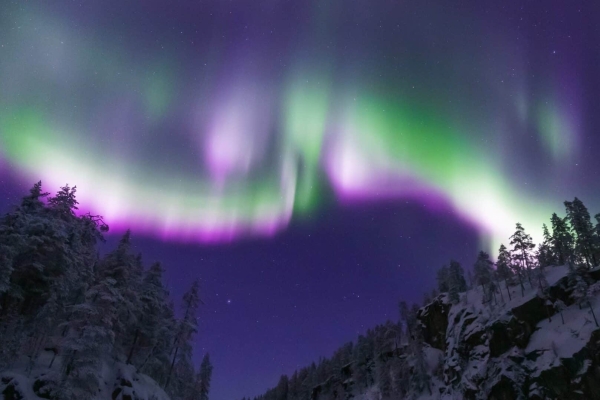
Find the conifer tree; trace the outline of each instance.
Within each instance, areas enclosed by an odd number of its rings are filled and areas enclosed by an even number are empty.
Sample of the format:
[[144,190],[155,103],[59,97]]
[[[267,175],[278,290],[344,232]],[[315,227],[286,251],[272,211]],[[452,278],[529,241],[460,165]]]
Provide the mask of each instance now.
[[427,394],[432,395],[431,384],[431,377],[428,370],[423,349],[423,344],[421,338],[420,338],[412,343],[411,347],[412,354],[414,359],[413,370],[410,381],[412,389],[416,393],[423,393],[427,388]]
[[551,218],[552,230],[551,242],[552,244],[552,251],[556,260],[559,265],[564,265],[569,261],[573,251],[573,238],[567,223],[565,219],[558,217],[556,213],[553,213]]
[[208,400],[209,397],[210,385],[212,375],[213,367],[210,361],[209,355],[210,354],[206,353],[203,358],[201,364],[199,374],[200,387],[199,390],[199,400]]
[[594,294],[595,288],[591,288],[588,282],[589,278],[586,271],[582,266],[578,268],[574,268],[570,270],[567,276],[569,285],[572,289],[570,296],[578,305],[580,309],[584,306],[588,306],[593,317],[597,328],[599,325],[597,320],[591,303],[591,299]]
[[520,263],[522,270],[527,271],[527,277],[531,287],[533,287],[531,274],[532,250],[536,247],[533,243],[530,235],[526,234],[524,229],[520,223],[516,223],[516,232],[510,237],[511,241],[510,243],[513,247],[512,252]]
[[459,293],[465,292],[467,288],[466,283],[464,276],[464,271],[459,263],[453,260],[452,260],[448,269],[447,278],[447,283],[449,292],[449,296],[451,300],[454,304],[458,303],[459,299]]
[[491,301],[495,287],[493,283],[493,271],[492,267],[493,263],[490,259],[489,254],[481,250],[474,265],[474,269],[475,279],[478,285],[482,287],[484,296],[486,297],[486,301]]
[[552,251],[552,238],[546,225],[547,224],[543,224],[543,233],[544,241],[539,247],[536,255],[538,262],[539,267],[543,270],[547,267],[556,264],[556,260]]
[[375,369],[377,385],[378,385],[380,393],[384,398],[388,398],[391,394],[392,390],[392,379],[390,373],[390,368],[387,362],[381,357],[377,357],[375,361]]
[[447,266],[442,266],[437,272],[437,278],[438,290],[440,293],[444,293],[448,292],[449,288],[448,279],[448,275],[449,271]]
[[[175,324],[172,306],[167,300],[168,295],[161,282],[162,269],[156,263],[144,274],[141,256],[131,253],[130,232],[126,233],[115,250],[99,260],[96,246],[108,228],[100,215],[79,215],[75,187],[64,186],[53,196],[44,201],[48,196],[38,181],[15,209],[0,218],[0,368],[4,368],[14,360],[25,366],[27,373],[42,367],[38,354],[43,350],[52,351],[53,357],[44,361],[44,367],[56,370],[56,380],[48,375],[51,388],[47,394],[57,399],[94,398],[103,384],[103,367],[122,361],[130,362],[159,381],[171,378],[173,385],[168,391],[183,399],[193,398],[194,369],[191,360],[191,341],[184,341],[195,324],[195,318],[185,317],[181,323]],[[194,304],[193,300],[186,298],[183,303]],[[27,357],[26,364],[22,364],[22,355]],[[178,355],[174,348],[178,337]]]
[[142,305],[140,297],[142,290],[142,274],[143,270],[140,258],[131,251],[131,233],[128,229],[121,239],[115,251],[109,252],[99,265],[98,270],[99,276],[105,279],[110,277],[114,282],[114,287],[118,292],[121,300],[116,305],[116,317],[113,328],[115,335],[114,354],[128,354],[127,361],[131,362],[129,355],[133,356],[139,335],[139,318],[142,314]]
[[505,281],[506,290],[508,294],[509,300],[512,300],[511,294],[509,289],[509,285],[512,285],[512,272],[510,266],[511,259],[510,254],[505,246],[502,244],[500,245],[498,258],[496,264],[498,278]]
[[145,350],[148,355],[152,355],[159,344],[161,327],[168,323],[164,319],[165,313],[168,306],[167,300],[168,292],[163,288],[162,279],[163,270],[161,264],[157,262],[152,265],[145,273],[140,290],[140,312],[129,349],[126,363],[133,363],[137,355],[141,352]]
[[195,280],[188,292],[185,293],[183,297],[183,305],[184,315],[179,324],[172,348],[172,357],[171,366],[167,375],[164,387],[168,389],[172,376],[173,369],[177,361],[186,354],[185,350],[186,350],[193,336],[198,330],[196,317],[199,305],[201,301],[199,295],[199,284],[198,280]]
[[589,267],[597,265],[596,255],[595,257],[596,249],[596,241],[594,237],[594,228],[591,222],[589,213],[582,201],[576,197],[572,202],[565,201],[564,203],[566,208],[567,218],[570,223],[572,232],[574,233],[575,241],[575,250],[588,266]]
[[369,386],[369,378],[367,368],[367,364],[371,354],[372,354],[367,338],[363,335],[359,335],[356,346],[354,348],[354,360],[355,366],[352,371],[353,375],[353,379],[359,392],[365,389]]

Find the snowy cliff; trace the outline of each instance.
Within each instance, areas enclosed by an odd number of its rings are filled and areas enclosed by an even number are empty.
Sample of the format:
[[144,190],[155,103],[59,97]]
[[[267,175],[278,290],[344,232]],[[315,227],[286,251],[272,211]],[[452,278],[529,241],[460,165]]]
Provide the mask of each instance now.
[[[505,284],[501,284],[504,300],[498,299],[495,304],[485,303],[481,288],[476,288],[463,293],[458,304],[451,305],[447,295],[442,295],[420,310],[418,316],[423,328],[425,345],[440,351],[443,374],[432,382],[432,395],[423,395],[422,398],[463,399],[600,399],[600,331],[597,326],[592,311],[598,302],[598,295],[592,289],[589,303],[575,304],[566,266],[548,269],[546,277],[548,285],[544,292],[531,287],[523,293],[518,286],[510,287],[508,292]],[[600,270],[593,270],[586,274],[591,288],[600,277]]]

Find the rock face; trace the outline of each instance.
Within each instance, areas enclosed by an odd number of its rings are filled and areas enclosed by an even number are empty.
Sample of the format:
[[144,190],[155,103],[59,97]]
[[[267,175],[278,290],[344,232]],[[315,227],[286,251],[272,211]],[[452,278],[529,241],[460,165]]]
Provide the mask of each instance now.
[[418,317],[422,324],[423,330],[424,341],[434,348],[444,351],[446,347],[446,332],[448,325],[448,315],[451,305],[446,295],[441,295],[433,302],[419,310]]
[[[440,296],[419,311],[418,317],[423,327],[424,341],[432,347],[444,351],[443,364],[443,384],[439,389],[441,398],[453,398],[458,395],[465,399],[511,400],[520,399],[575,399],[600,400],[600,332],[591,316],[590,309],[572,304],[565,267],[552,268],[548,275],[549,288],[542,294],[531,288],[522,296],[520,288],[514,288],[512,300],[506,303],[482,304],[482,296],[477,289],[465,293],[458,304],[451,305],[446,296]],[[558,299],[568,306],[560,316],[554,304]],[[600,309],[600,302],[596,295],[589,305]],[[600,279],[600,273],[594,271],[589,275],[593,280]]]

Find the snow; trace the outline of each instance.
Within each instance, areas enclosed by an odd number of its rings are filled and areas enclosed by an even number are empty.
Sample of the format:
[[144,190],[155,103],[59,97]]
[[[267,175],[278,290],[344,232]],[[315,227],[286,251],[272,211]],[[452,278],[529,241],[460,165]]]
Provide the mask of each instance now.
[[[129,394],[131,398],[143,400],[169,400],[169,397],[157,383],[149,377],[136,371],[134,366],[118,362],[104,362],[99,375],[101,384],[99,393],[88,400],[104,400],[111,399],[120,400],[123,396]],[[51,369],[47,368],[51,357],[50,352],[43,352],[36,365],[29,374],[26,370],[27,361],[25,356],[16,363],[13,370],[0,373],[3,382],[0,383],[0,393],[5,389],[8,378],[12,378],[8,385],[15,385],[19,392],[24,396],[24,400],[43,400],[33,390],[34,382],[42,378],[47,381],[60,382],[61,361],[59,356]],[[115,398],[113,394],[116,388],[122,388]]]
[[[554,315],[551,322],[546,319],[542,321],[537,325],[537,329],[530,339],[530,341],[525,351],[526,354],[538,352],[542,355],[535,361],[537,373],[532,376],[537,376],[542,371],[556,365],[561,365],[561,359],[570,358],[585,347],[591,338],[592,332],[598,329],[593,321],[589,307],[584,307],[580,310],[578,305],[574,304],[564,310],[563,315],[565,323],[563,324],[559,315]],[[594,298],[592,302],[592,307],[597,308],[598,299]]]

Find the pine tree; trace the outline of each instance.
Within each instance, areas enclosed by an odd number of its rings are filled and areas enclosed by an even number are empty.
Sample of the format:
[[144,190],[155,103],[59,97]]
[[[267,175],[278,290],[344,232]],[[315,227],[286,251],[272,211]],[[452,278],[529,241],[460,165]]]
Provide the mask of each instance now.
[[381,357],[377,357],[375,361],[375,366],[376,380],[381,394],[384,398],[388,398],[391,394],[392,390],[392,379],[390,373],[390,369],[388,363]]
[[526,270],[528,279],[531,287],[532,287],[531,270],[532,250],[536,247],[533,243],[530,235],[526,234],[524,229],[520,223],[516,223],[516,232],[510,237],[511,241],[510,244],[513,245],[512,253],[516,256],[517,260],[521,263],[521,270]]
[[414,359],[413,370],[410,381],[413,392],[419,394],[423,393],[427,388],[427,394],[432,395],[431,384],[431,377],[428,370],[423,349],[423,345],[421,340],[414,340],[411,351]]
[[508,294],[509,300],[512,300],[511,294],[508,286],[513,284],[512,279],[513,275],[510,267],[511,259],[510,254],[505,246],[501,244],[497,261],[496,263],[498,278],[505,281],[506,290]]
[[364,335],[359,335],[356,346],[354,348],[354,364],[355,366],[352,371],[354,381],[359,393],[366,389],[370,385],[367,367],[368,361],[372,353],[369,342]]
[[567,218],[570,222],[572,231],[575,235],[575,250],[588,266],[589,267],[597,265],[596,255],[595,257],[596,249],[596,241],[594,237],[594,228],[591,222],[589,213],[583,202],[576,197],[572,202],[564,201],[567,214]]
[[447,283],[449,292],[449,296],[451,300],[454,304],[458,303],[459,299],[459,293],[466,291],[467,287],[466,282],[464,276],[464,271],[459,263],[453,260],[452,260],[448,269],[447,278]]
[[536,256],[540,267],[543,271],[548,266],[556,264],[556,259],[553,253],[552,248],[552,238],[545,223],[543,225],[543,235],[544,239],[543,243],[539,247]]
[[[275,393],[274,399],[277,400],[287,400],[289,383],[289,379],[288,379],[287,375],[282,375],[279,380],[278,384],[275,388]],[[206,400],[207,396],[206,398],[201,397],[201,400]]]
[[199,295],[199,284],[198,280],[195,280],[188,292],[185,293],[183,297],[183,303],[184,315],[179,324],[172,348],[172,357],[171,366],[167,375],[164,387],[168,389],[172,376],[173,369],[176,363],[182,356],[183,351],[189,344],[193,336],[198,330],[196,316],[200,302],[201,302]]
[[553,213],[551,218],[552,230],[551,243],[552,252],[559,265],[565,265],[570,259],[573,252],[573,238],[567,223],[565,219],[558,217],[556,213]]
[[[213,367],[210,361],[209,355],[210,354],[206,353],[203,358],[201,364],[199,374],[200,387],[199,394],[199,400],[208,400],[209,397],[210,385],[212,375]],[[287,389],[286,392],[287,395]]]
[[447,266],[443,266],[437,271],[437,275],[438,291],[441,293],[445,293],[449,291],[448,276],[449,271]]
[[[116,249],[99,260],[96,246],[108,228],[100,215],[79,215],[76,188],[62,187],[56,195],[49,198],[38,181],[15,209],[0,218],[0,369],[15,360],[21,362],[27,355],[26,373],[41,367],[38,356],[43,348],[52,352],[55,356],[44,362],[46,368],[58,369],[55,360],[59,359],[60,377],[52,389],[53,398],[93,398],[101,387],[102,368],[109,363],[121,361],[131,362],[161,382],[170,377],[173,384],[168,390],[182,399],[193,398],[194,369],[191,360],[191,341],[181,341],[175,351],[176,338],[185,338],[195,324],[195,318],[186,318],[176,325],[171,303],[167,302],[168,294],[162,285],[160,265],[155,264],[144,274],[141,256],[132,254],[129,231],[124,235]],[[195,302],[185,298],[188,305]]]
[[[126,363],[133,363],[137,354],[145,350],[147,356],[153,354],[159,344],[160,328],[166,323],[163,319],[168,305],[167,301],[168,293],[164,288],[162,282],[163,269],[160,263],[154,263],[145,274],[141,286],[140,294],[139,298],[141,311],[136,324],[133,338],[128,353]],[[139,368],[141,364],[137,364]]]
[[491,301],[495,287],[493,283],[493,271],[492,267],[493,263],[490,259],[489,254],[481,250],[474,265],[474,269],[475,279],[478,285],[481,285],[486,301]]
[[127,354],[127,360],[122,360],[130,362],[139,338],[139,318],[143,313],[141,300],[143,268],[141,264],[141,259],[131,251],[131,232],[127,231],[120,240],[117,249],[107,254],[98,267],[98,275],[103,278],[109,278],[115,281],[115,288],[118,292],[121,300],[116,306],[116,317],[113,328],[115,335],[114,354]]

